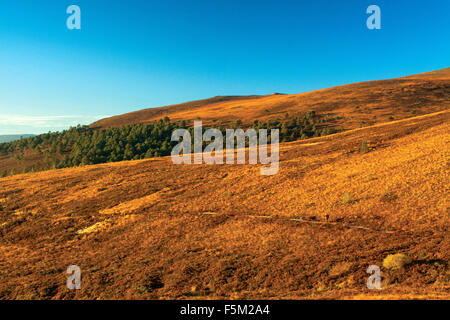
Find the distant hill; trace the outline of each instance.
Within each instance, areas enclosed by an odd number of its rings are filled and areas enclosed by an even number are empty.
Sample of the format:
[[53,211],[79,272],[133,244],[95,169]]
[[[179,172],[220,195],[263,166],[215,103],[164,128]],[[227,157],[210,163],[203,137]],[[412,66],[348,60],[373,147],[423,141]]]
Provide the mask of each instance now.
[[0,143],[10,142],[15,140],[19,140],[22,136],[22,138],[26,138],[36,136],[33,134],[23,134],[21,135],[0,135]]
[[107,128],[139,123],[147,123],[167,116],[173,121],[202,119],[205,124],[230,124],[238,119],[248,125],[255,120],[264,121],[277,118],[281,119],[301,116],[311,110],[329,118],[334,123],[335,127],[342,126],[346,129],[352,129],[383,122],[393,119],[397,120],[447,109],[450,105],[450,67],[440,70],[393,79],[372,81],[351,84],[299,94],[276,94],[256,96],[219,96],[207,99],[162,107],[146,109],[102,119],[91,124],[91,128]]

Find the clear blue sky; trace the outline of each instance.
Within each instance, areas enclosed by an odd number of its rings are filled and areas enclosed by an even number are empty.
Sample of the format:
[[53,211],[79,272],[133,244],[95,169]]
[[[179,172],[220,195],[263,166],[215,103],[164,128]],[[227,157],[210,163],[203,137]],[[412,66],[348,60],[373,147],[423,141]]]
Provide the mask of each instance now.
[[[0,0],[0,134],[39,133],[63,128],[78,123],[87,124],[100,117],[220,95],[269,94],[273,92],[298,93],[347,83],[408,75],[448,67],[450,63],[450,0],[352,0],[338,1],[324,0],[268,1],[242,0],[128,1],[100,0]],[[66,26],[66,8],[73,3],[81,7],[82,30],[68,30]],[[366,26],[366,8],[373,3],[381,7],[382,30],[368,30]]]

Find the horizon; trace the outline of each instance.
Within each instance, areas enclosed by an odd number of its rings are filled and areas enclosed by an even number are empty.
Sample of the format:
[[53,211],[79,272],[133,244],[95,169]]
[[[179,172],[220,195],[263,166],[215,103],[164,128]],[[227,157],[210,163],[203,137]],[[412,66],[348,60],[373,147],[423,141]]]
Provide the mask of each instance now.
[[[103,118],[148,108],[165,106],[217,96],[236,95],[264,95],[276,92],[295,94],[358,82],[395,78],[447,68],[450,55],[449,2],[442,0],[433,0],[424,4],[420,1],[349,1],[343,4],[332,3],[322,0],[310,3],[264,1],[243,3],[236,1],[199,1],[191,4],[186,1],[109,3],[103,0],[54,3],[48,0],[37,4],[30,0],[23,0],[0,4],[0,43],[5,49],[0,51],[0,135],[42,134],[51,131],[60,131],[79,124],[86,125]],[[375,3],[381,7],[381,30],[369,30],[366,26],[366,7]],[[69,30],[66,25],[67,6],[77,4],[81,10],[81,30]]]

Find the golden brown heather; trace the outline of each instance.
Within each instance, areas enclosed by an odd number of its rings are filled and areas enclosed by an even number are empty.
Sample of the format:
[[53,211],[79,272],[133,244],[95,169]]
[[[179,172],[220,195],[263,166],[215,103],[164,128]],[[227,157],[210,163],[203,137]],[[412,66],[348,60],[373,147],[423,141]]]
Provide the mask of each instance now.
[[91,127],[102,128],[138,123],[144,123],[161,119],[167,115],[172,121],[202,119],[206,125],[231,124],[239,118],[245,124],[252,124],[254,120],[285,119],[287,112],[289,118],[302,115],[311,110],[315,110],[318,114],[323,115],[326,123],[332,126],[350,129],[386,122],[392,117],[397,120],[448,109],[450,105],[450,68],[400,78],[356,83],[299,94],[254,96],[222,96],[164,107],[146,109],[100,120],[92,124]]
[[[357,298],[391,299],[402,298],[434,298],[449,299],[449,242],[448,177],[449,110],[436,113],[377,125],[310,140],[280,144],[280,172],[273,176],[259,176],[259,166],[243,165],[172,165],[170,157],[82,167],[20,175],[0,179],[0,297],[4,299],[105,299],[232,298]],[[373,264],[381,266],[387,254],[405,253],[414,261],[400,270],[383,269],[383,291],[371,291],[366,288],[367,266]],[[81,266],[83,279],[81,291],[69,291],[66,287],[66,268],[73,264]],[[368,141],[369,152],[359,153],[362,140]],[[347,191],[353,200],[343,204],[342,197]],[[324,213],[330,214],[330,223],[324,223]]]

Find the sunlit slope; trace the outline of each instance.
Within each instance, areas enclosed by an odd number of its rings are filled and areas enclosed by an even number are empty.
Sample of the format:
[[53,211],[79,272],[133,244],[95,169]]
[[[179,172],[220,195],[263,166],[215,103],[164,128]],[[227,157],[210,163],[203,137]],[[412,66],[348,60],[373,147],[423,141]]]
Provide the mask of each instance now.
[[419,74],[405,77],[403,78],[407,79],[415,79],[434,80],[450,80],[450,67],[434,71]]
[[91,126],[101,128],[136,123],[143,123],[160,119],[167,116],[173,121],[202,119],[208,124],[227,124],[239,119],[246,123],[251,123],[255,120],[284,119],[303,114],[311,109],[325,116],[326,123],[337,127],[342,126],[346,129],[359,127],[388,121],[394,119],[401,119],[448,109],[450,105],[450,68],[431,72],[402,78],[364,82],[352,84],[300,94],[282,95],[278,94],[263,96],[242,96],[218,97],[166,107],[146,109],[97,121]]
[[[321,298],[415,298],[449,298],[449,257],[450,251],[448,197],[448,176],[450,128],[448,110],[436,113],[303,141],[281,144],[280,149],[280,172],[273,176],[259,176],[259,166],[241,165],[173,165],[170,157],[58,170],[16,176],[0,179],[0,298]],[[414,262],[402,270],[390,271],[382,268],[384,290],[374,292],[366,289],[367,265],[381,265],[387,254],[407,253]],[[74,292],[66,289],[66,268],[73,263],[81,267],[83,278],[82,290]],[[359,149],[363,140],[368,142],[369,152],[362,154]],[[324,213],[330,214],[330,223],[324,224]]]

